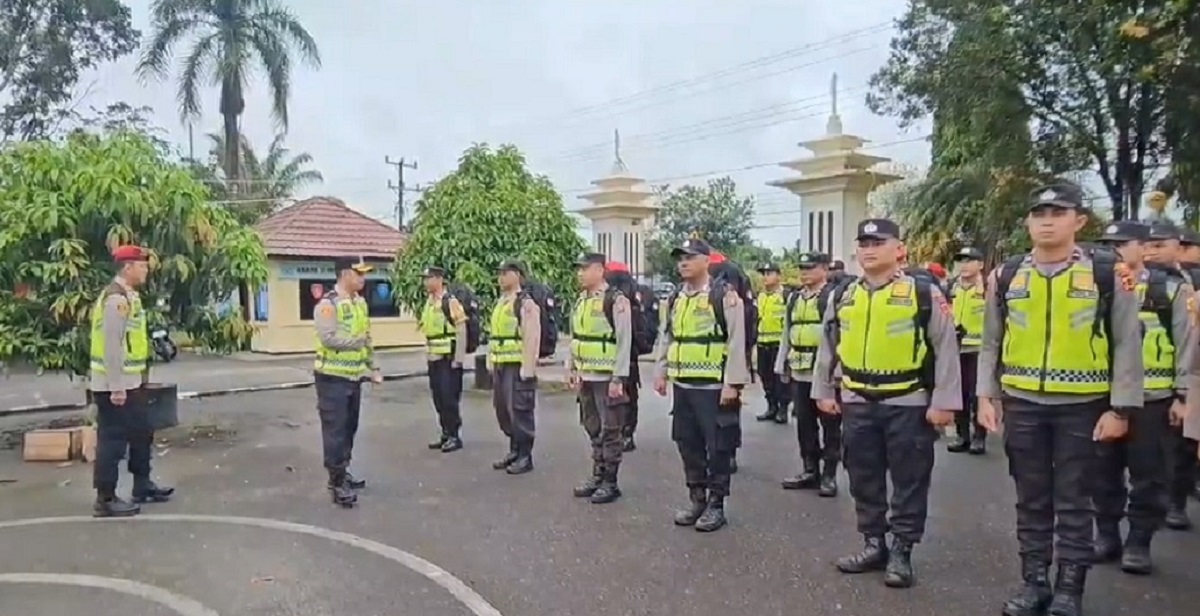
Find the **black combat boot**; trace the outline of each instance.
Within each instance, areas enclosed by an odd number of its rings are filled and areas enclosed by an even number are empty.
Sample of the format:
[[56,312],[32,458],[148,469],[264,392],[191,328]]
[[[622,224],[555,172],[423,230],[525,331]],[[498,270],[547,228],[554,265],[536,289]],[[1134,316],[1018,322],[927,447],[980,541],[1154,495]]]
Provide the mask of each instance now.
[[970,445],[969,439],[961,435],[955,435],[948,443],[946,448],[948,452],[957,453],[968,452]]
[[675,513],[674,520],[675,524],[681,526],[691,526],[697,523],[697,520],[701,517],[708,507],[707,493],[704,487],[693,487],[689,489],[689,505],[685,508],[679,510]]
[[767,408],[763,413],[756,416],[756,420],[761,422],[772,421],[774,420],[778,411],[778,408],[776,404],[768,401]]
[[774,420],[776,424],[787,424],[789,420],[788,405],[787,403],[777,403],[776,408],[776,412],[774,416]]
[[442,448],[450,437],[450,435],[444,432],[436,440],[432,441],[427,445],[428,449],[433,450],[441,450]]
[[601,479],[595,491],[591,494],[589,499],[592,504],[605,504],[615,502],[622,494],[618,486],[617,480],[619,465],[612,465],[606,467],[602,470]]
[[149,477],[135,477],[132,493],[132,498],[135,503],[161,503],[168,502],[171,498],[175,491],[174,488],[156,485]]
[[1196,483],[1191,492],[1191,497],[1196,500],[1200,501],[1200,479],[1197,479]]
[[1046,611],[1047,616],[1082,616],[1082,602],[1087,576],[1087,567],[1075,564],[1059,564],[1052,599]]
[[357,501],[357,495],[351,487],[346,483],[347,473],[343,470],[330,469],[329,472],[329,478],[327,486],[333,503],[348,508],[353,506]]
[[840,558],[835,563],[836,568],[843,573],[855,574],[886,569],[889,559],[889,552],[885,542],[885,538],[881,536],[875,537],[867,536],[864,542],[864,547],[860,552]]
[[628,435],[623,438],[622,444],[622,448],[624,452],[631,452],[637,449],[636,443],[634,439],[633,435]]
[[1104,563],[1115,562],[1121,558],[1123,549],[1119,527],[1118,523],[1106,521],[1097,523],[1097,528],[1094,541],[1095,563]]
[[802,472],[798,475],[784,479],[781,483],[784,490],[803,490],[814,489],[818,487],[820,481],[819,472],[819,464],[817,460],[805,459],[802,463]]
[[820,497],[832,498],[837,496],[839,490],[837,480],[838,463],[834,461],[826,461],[823,468],[818,493]]
[[707,507],[702,514],[696,521],[694,526],[696,531],[701,532],[712,532],[718,530],[726,525],[727,521],[725,513],[723,497],[710,496],[707,503]]
[[739,468],[735,450],[730,456],[729,468],[730,474],[736,474]]
[[970,455],[986,455],[986,434],[981,428],[977,428],[976,431],[971,439],[968,451]]
[[596,491],[601,483],[604,471],[603,465],[599,462],[593,461],[592,473],[587,480],[573,489],[573,496],[580,498],[587,498],[592,496]]
[[529,442],[518,445],[517,456],[505,469],[508,474],[513,475],[525,474],[533,470],[534,466],[532,458],[532,451],[533,443]]
[[451,434],[440,447],[440,452],[447,453],[457,451],[463,449],[463,443],[460,437],[456,434]]
[[893,588],[909,588],[914,584],[915,575],[911,559],[913,544],[908,541],[894,537],[885,568],[884,585]]
[[1022,557],[1022,585],[1018,591],[1004,603],[1002,610],[1003,616],[1039,616],[1043,614],[1046,608],[1050,604],[1053,593],[1049,579],[1049,564],[1042,562],[1030,557]]
[[1143,529],[1130,529],[1124,546],[1120,564],[1120,569],[1126,573],[1137,575],[1149,575],[1152,571],[1153,565],[1150,548],[1153,533]]
[[140,511],[140,506],[121,499],[115,495],[115,491],[111,490],[97,490],[97,497],[93,507],[93,516],[98,518],[119,517],[129,517],[137,515]]
[[1173,499],[1169,505],[1164,521],[1164,525],[1171,530],[1185,531],[1191,529],[1192,523],[1186,510],[1186,495],[1181,499]]
[[348,470],[345,473],[344,483],[348,487],[355,490],[360,490],[365,488],[368,482],[364,479],[356,476]]
[[510,449],[506,455],[492,464],[492,468],[496,470],[504,470],[515,461],[517,460],[518,454],[515,445],[510,445]]

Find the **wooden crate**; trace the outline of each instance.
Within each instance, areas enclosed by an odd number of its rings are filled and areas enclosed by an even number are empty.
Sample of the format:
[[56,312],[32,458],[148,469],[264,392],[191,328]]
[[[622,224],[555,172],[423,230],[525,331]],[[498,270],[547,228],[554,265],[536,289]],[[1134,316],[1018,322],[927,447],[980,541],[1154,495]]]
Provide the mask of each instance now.
[[50,429],[36,430],[26,433],[24,437],[23,458],[29,462],[61,462],[75,460],[92,461],[95,456],[96,436],[95,427],[86,426],[62,429]]

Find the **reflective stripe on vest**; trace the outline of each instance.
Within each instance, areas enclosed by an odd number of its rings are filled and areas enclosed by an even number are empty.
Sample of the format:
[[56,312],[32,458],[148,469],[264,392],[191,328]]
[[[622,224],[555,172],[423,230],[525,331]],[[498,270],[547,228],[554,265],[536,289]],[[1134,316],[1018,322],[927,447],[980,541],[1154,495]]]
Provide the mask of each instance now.
[[786,297],[782,291],[763,291],[758,296],[758,309],[757,342],[760,345],[781,343],[786,314]]
[[[128,294],[129,310],[126,321],[124,339],[125,351],[122,372],[126,374],[141,374],[146,371],[150,354],[150,344],[145,311],[140,296],[136,294]],[[103,291],[93,307],[91,317],[90,367],[93,374],[107,374],[104,358],[106,350],[103,328],[104,305],[109,297],[114,294],[124,294],[124,290],[114,284]]]
[[714,310],[724,307],[711,305],[708,290],[693,295],[681,294],[676,298],[671,317],[671,342],[667,351],[667,376],[671,379],[704,380],[718,382],[723,378],[727,344],[717,330],[717,322]]
[[927,352],[924,334],[917,327],[918,305],[914,280],[901,278],[873,291],[869,290],[861,283],[853,283],[836,311],[840,332],[837,354],[843,374],[842,387],[855,392],[898,395],[921,388],[921,373]]
[[1110,369],[1109,342],[1103,329],[1096,322],[1100,292],[1090,263],[1075,262],[1049,278],[1027,262],[1016,271],[1006,296],[1007,314],[1001,353],[1001,383],[1018,390],[1068,394],[1102,394],[1110,391]]
[[[325,346],[317,336],[317,354],[314,366],[315,371],[326,375],[350,379],[360,379],[370,371],[370,349],[366,347],[349,351],[338,351]],[[365,336],[369,333],[369,317],[367,304],[361,297],[343,298],[333,293],[332,297],[327,296],[334,305],[338,320],[339,335],[350,338]]]
[[455,329],[451,326],[443,311],[443,298],[429,298],[426,302],[421,315],[419,324],[422,333],[426,339],[427,352],[432,355],[450,355],[453,351],[453,346],[456,335]]
[[809,298],[798,296],[795,300],[790,318],[788,364],[791,371],[796,372],[804,372],[811,371],[815,364],[816,353],[821,340],[822,330],[822,316],[819,309],[819,293]]
[[571,349],[574,370],[578,372],[599,373],[613,373],[616,365],[616,342],[615,333],[604,312],[604,293],[580,298],[573,309],[571,319],[572,330]]
[[[1165,327],[1156,311],[1139,309],[1139,318],[1142,324],[1143,336],[1142,350],[1144,366],[1144,390],[1173,390],[1175,381],[1176,371],[1175,363],[1176,349],[1172,339],[1172,332]],[[1135,287],[1140,304],[1144,308],[1148,286],[1144,280]],[[1168,284],[1168,298],[1172,301],[1180,286]]]
[[963,346],[981,346],[986,306],[984,287],[980,286],[956,283],[954,289],[953,307],[954,323],[963,330],[963,336],[960,343]]
[[519,328],[519,324],[514,307],[515,297],[500,298],[491,313],[488,346],[488,354],[493,365],[521,363],[523,352],[523,347]]

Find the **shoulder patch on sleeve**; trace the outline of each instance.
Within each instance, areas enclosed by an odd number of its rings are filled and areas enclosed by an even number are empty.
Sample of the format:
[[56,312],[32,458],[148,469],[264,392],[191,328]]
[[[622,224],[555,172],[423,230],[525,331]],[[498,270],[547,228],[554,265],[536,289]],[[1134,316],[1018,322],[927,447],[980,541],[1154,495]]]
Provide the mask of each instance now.
[[318,315],[324,318],[329,318],[335,316],[335,308],[332,302],[324,301],[318,305],[317,311]]
[[130,310],[130,306],[129,302],[125,297],[121,296],[117,296],[117,299],[115,303],[115,307],[118,313],[123,316],[127,316]]
[[737,293],[737,292],[733,290],[728,290],[725,295],[725,305],[729,307],[734,307],[740,305],[741,299]]
[[450,312],[452,321],[456,324],[460,324],[467,319],[467,316],[465,310],[460,301],[456,298],[451,298],[449,304]]
[[1114,266],[1114,270],[1117,281],[1125,291],[1133,291],[1136,286],[1136,282],[1130,269],[1126,263],[1118,263]]
[[615,313],[622,313],[622,314],[629,310],[631,304],[628,298],[623,295],[616,297],[613,305]]

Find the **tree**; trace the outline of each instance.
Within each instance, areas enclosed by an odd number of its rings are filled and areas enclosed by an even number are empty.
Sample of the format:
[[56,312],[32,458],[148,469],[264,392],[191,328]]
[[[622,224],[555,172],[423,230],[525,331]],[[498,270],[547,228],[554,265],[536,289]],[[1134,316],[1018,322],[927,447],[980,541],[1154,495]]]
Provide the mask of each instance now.
[[653,274],[674,280],[677,276],[670,252],[683,241],[694,234],[705,239],[713,247],[728,253],[753,243],[750,237],[754,216],[754,201],[752,197],[740,197],[737,193],[736,184],[729,176],[708,181],[704,186],[685,185],[674,191],[664,185],[657,190],[661,208],[656,215],[653,234],[648,239],[646,249],[647,264]]
[[317,170],[309,168],[314,158],[306,152],[294,154],[283,144],[287,135],[281,134],[274,138],[265,156],[260,156],[245,135],[240,140],[239,169],[235,178],[227,178],[224,171],[230,163],[226,159],[228,149],[221,134],[209,134],[211,142],[209,173],[202,178],[219,199],[236,199],[237,203],[229,204],[237,217],[245,222],[253,224],[270,215],[280,207],[283,200],[288,199],[306,185],[323,182],[323,175]]
[[533,277],[554,289],[561,298],[571,297],[576,286],[573,263],[586,246],[576,231],[576,223],[564,209],[561,197],[547,177],[530,173],[524,157],[515,146],[505,145],[493,150],[485,144],[477,144],[468,149],[460,159],[458,168],[428,189],[416,204],[411,236],[394,269],[394,285],[398,302],[412,312],[418,311],[424,302],[422,272],[428,266],[446,267],[455,281],[469,285],[485,305],[491,305],[497,296],[496,268],[504,259],[517,259],[523,262]]
[[201,84],[220,83],[220,112],[224,121],[225,178],[238,178],[240,169],[240,118],[245,108],[245,94],[250,77],[256,68],[265,72],[272,101],[272,116],[285,131],[289,121],[288,113],[294,52],[298,52],[302,60],[315,68],[320,67],[320,55],[315,41],[293,14],[276,0],[155,0],[151,6],[153,37],[143,53],[138,68],[138,74],[144,78],[165,78],[175,49],[185,38],[193,37],[194,41],[183,60],[178,79],[178,95],[181,117],[197,117],[201,109],[199,89]]
[[108,61],[112,61],[135,50],[140,34],[133,28],[130,9],[118,0],[92,0],[88,2],[73,0],[5,0],[0,6],[0,96],[5,102],[0,108],[0,141],[11,139],[31,140],[48,136],[68,111],[81,75]]
[[143,294],[152,325],[160,323],[186,332],[198,345],[225,353],[245,347],[254,330],[238,313],[221,316],[215,306],[243,283],[258,284],[266,279],[265,252],[256,232],[236,221],[226,210],[208,202],[206,191],[181,164],[170,162],[151,140],[132,132],[99,135],[79,132],[60,142],[42,141],[22,144],[0,151],[0,361],[24,361],[45,369],[85,374],[89,366],[90,311],[99,293],[114,275],[109,252],[118,244],[136,243],[152,250],[150,282]]

